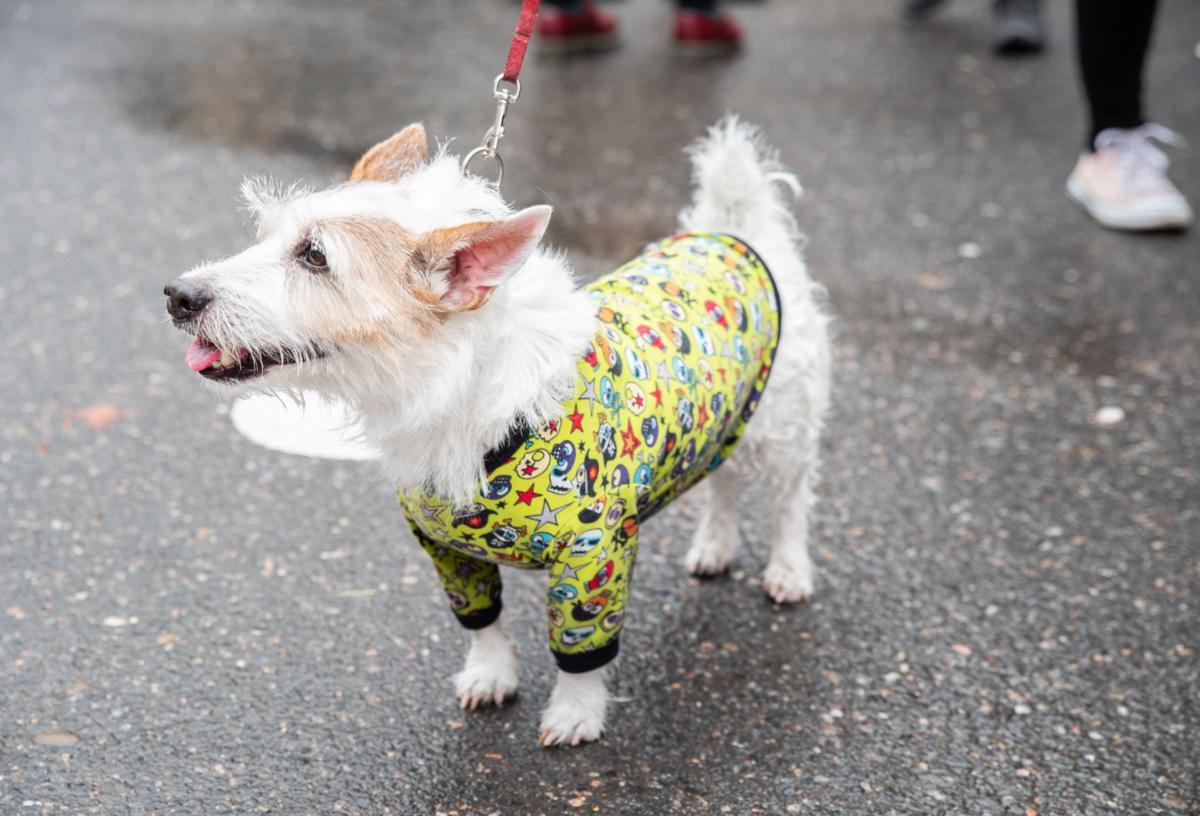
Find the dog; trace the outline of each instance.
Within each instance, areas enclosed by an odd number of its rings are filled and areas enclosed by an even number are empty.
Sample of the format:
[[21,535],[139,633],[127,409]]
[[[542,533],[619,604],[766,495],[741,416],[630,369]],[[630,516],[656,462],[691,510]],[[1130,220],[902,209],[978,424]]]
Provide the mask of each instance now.
[[516,694],[518,675],[514,643],[500,625],[500,565],[549,569],[548,634],[560,671],[539,728],[541,745],[577,745],[601,737],[609,707],[604,675],[617,653],[640,527],[654,511],[694,484],[700,492],[698,525],[684,562],[692,574],[709,577],[728,570],[738,541],[734,507],[743,489],[756,482],[771,491],[770,555],[761,586],[777,604],[807,601],[814,587],[807,541],[822,424],[829,402],[831,358],[822,289],[808,277],[789,197],[800,191],[752,126],[728,116],[690,149],[696,185],[692,202],[679,216],[682,232],[584,289],[577,286],[565,256],[540,247],[552,209],[538,205],[514,212],[489,182],[465,173],[445,148],[430,157],[423,126],[413,124],[363,154],[347,182],[316,192],[248,180],[242,192],[258,223],[257,243],[234,257],[197,266],[164,289],[172,322],[193,336],[185,362],[222,393],[318,391],[349,403],[377,449],[418,542],[431,555],[456,617],[470,632],[465,666],[454,678],[458,703],[466,709],[503,704]]

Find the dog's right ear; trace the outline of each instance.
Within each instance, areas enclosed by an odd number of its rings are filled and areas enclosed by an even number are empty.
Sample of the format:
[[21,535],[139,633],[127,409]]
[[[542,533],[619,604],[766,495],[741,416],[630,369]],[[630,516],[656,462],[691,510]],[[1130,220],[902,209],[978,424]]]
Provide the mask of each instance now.
[[386,140],[377,144],[365,153],[354,166],[350,176],[350,180],[383,181],[394,181],[425,163],[428,157],[427,136],[422,124],[413,123]]

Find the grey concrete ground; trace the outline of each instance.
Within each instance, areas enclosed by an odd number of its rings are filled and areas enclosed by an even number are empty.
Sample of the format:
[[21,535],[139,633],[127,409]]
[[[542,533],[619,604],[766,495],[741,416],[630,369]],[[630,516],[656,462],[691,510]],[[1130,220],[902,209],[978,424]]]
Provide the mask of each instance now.
[[[374,468],[274,455],[243,440],[181,362],[186,341],[162,321],[161,285],[194,262],[239,248],[249,237],[234,191],[246,173],[321,183],[339,177],[362,148],[414,118],[468,146],[488,123],[489,89],[515,10],[506,3],[279,0],[0,0],[0,338],[0,814],[695,814],[1197,814],[1197,681],[1200,497],[1200,242],[1193,236],[1125,237],[1096,229],[1060,193],[1081,138],[1066,2],[1050,2],[1051,50],[1041,58],[1002,62],[987,55],[984,4],[962,0],[928,28],[905,28],[887,0],[781,0],[739,7],[752,49],[732,64],[678,64],[663,49],[668,9],[657,1],[624,3],[625,49],[607,58],[558,66],[534,61],[510,125],[508,194],[557,206],[553,237],[594,274],[670,229],[688,182],[678,149],[727,108],[760,122],[807,186],[800,212],[814,275],[828,286],[837,320],[837,379],[814,542],[821,577],[816,600],[800,609],[773,609],[755,584],[765,548],[747,514],[745,548],[730,579],[699,585],[679,567],[694,508],[685,500],[647,527],[609,737],[580,751],[539,750],[535,724],[553,675],[541,642],[539,576],[510,579],[507,613],[524,655],[522,699],[506,711],[469,715],[455,709],[447,686],[464,641]],[[1164,0],[1150,79],[1152,113],[1200,143],[1200,5]],[[1178,158],[1174,178],[1200,203],[1200,155]],[[1115,425],[1096,422],[1103,407],[1124,409]]]

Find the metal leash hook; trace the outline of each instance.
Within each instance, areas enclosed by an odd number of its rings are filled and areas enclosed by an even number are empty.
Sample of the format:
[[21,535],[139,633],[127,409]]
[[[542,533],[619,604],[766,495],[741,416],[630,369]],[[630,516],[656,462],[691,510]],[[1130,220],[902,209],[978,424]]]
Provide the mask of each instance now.
[[484,135],[482,144],[464,157],[460,168],[465,175],[471,161],[478,156],[495,161],[499,169],[494,184],[498,191],[504,176],[504,165],[498,149],[500,140],[504,137],[504,124],[508,109],[519,97],[521,87],[518,78],[530,39],[533,33],[541,0],[521,0],[521,7],[503,72],[493,81],[493,95],[497,104],[494,123]]
[[[466,174],[469,164],[477,157],[494,160],[497,165],[498,171],[494,184],[498,191],[502,182],[504,173],[504,164],[498,149],[500,141],[505,134],[504,125],[509,107],[518,100],[521,88],[519,80],[515,79],[508,82],[502,73],[495,78],[493,85],[493,94],[497,104],[494,122],[484,135],[482,144],[467,154],[462,161],[461,169]],[[502,83],[507,83],[507,87],[502,87]]]

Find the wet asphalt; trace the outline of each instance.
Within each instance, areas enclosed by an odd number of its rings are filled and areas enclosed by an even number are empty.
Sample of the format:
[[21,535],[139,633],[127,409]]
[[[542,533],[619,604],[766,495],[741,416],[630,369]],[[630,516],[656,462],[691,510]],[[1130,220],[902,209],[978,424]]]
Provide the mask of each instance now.
[[[524,656],[521,699],[503,712],[460,713],[448,689],[465,643],[375,467],[276,455],[239,437],[222,405],[181,364],[185,341],[163,321],[161,285],[200,259],[239,250],[251,237],[234,192],[248,173],[321,185],[341,177],[362,149],[413,119],[463,149],[477,140],[491,117],[490,84],[504,51],[515,7],[502,2],[0,0],[0,389],[0,814],[459,814],[1198,814],[1200,514],[1200,242],[1195,235],[1122,236],[1095,228],[1061,193],[1082,136],[1067,3],[1052,3],[1047,54],[1009,61],[988,55],[985,5],[963,0],[925,27],[906,26],[884,0],[782,0],[737,6],[751,48],[731,63],[681,63],[665,49],[668,7],[643,0],[620,4],[626,43],[616,54],[563,64],[531,59],[505,145],[511,199],[556,206],[552,236],[588,275],[608,269],[671,228],[689,180],[679,149],[728,108],[762,125],[807,189],[799,210],[813,275],[827,286],[836,320],[836,380],[813,540],[820,581],[812,604],[775,609],[756,585],[766,557],[753,510],[743,515],[746,544],[730,578],[699,584],[680,567],[696,506],[686,497],[646,527],[609,736],[579,751],[538,749],[536,723],[554,675],[541,639],[540,575],[507,577],[506,617]],[[1200,5],[1164,0],[1147,84],[1152,115],[1200,144]],[[1178,153],[1173,178],[1200,204],[1200,154]]]

